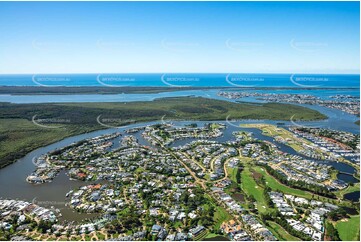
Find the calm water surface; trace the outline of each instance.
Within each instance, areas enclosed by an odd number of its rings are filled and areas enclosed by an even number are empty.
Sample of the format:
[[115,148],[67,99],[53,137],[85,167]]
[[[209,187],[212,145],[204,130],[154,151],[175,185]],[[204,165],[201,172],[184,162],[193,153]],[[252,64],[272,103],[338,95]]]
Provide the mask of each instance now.
[[[25,181],[26,176],[32,172],[35,168],[32,162],[32,159],[55,149],[60,148],[80,140],[118,131],[121,132],[131,127],[137,127],[157,123],[155,122],[149,122],[147,123],[129,125],[126,128],[101,130],[68,138],[48,146],[40,148],[28,154],[14,163],[0,170],[0,187],[1,185],[0,197],[5,198],[14,198],[29,201],[34,201],[38,204],[46,207],[53,206],[60,209],[63,215],[62,219],[80,221],[85,218],[94,217],[94,215],[80,214],[74,212],[69,208],[64,206],[65,194],[69,191],[87,183],[79,181],[70,181],[63,171],[51,183],[37,184],[39,185],[30,184]],[[293,154],[298,154],[292,148],[276,142],[270,137],[262,135],[261,131],[257,129],[252,129],[236,127],[241,123],[259,123],[260,121],[250,121],[235,122],[230,125],[228,123],[223,136],[213,139],[222,142],[234,139],[232,132],[241,130],[253,132],[254,137],[272,142],[278,146],[280,150]],[[354,168],[346,164],[327,161],[319,161],[330,165],[341,171],[351,173],[356,172]],[[141,135],[142,130],[134,134],[142,145],[150,145]],[[172,146],[184,145],[194,139],[183,139],[175,142]],[[196,122],[188,121],[186,122],[174,122],[175,125],[183,126],[184,124],[196,123],[200,126],[207,122]],[[275,124],[277,121],[262,121],[268,123]],[[116,138],[116,144],[119,142],[119,138]],[[112,148],[118,147],[116,145]]]
[[360,193],[359,191],[355,191],[355,192],[348,193],[344,195],[344,198],[352,201],[357,202],[360,200]]
[[[79,181],[70,181],[63,171],[50,183],[36,185],[27,183],[25,179],[35,168],[32,162],[33,157],[38,157],[57,148],[63,147],[75,142],[88,138],[119,131],[122,132],[129,128],[142,126],[156,123],[158,122],[149,122],[147,123],[135,124],[125,127],[117,129],[108,129],[70,137],[48,146],[40,148],[31,152],[16,162],[0,170],[0,197],[5,198],[20,199],[28,201],[34,201],[38,204],[47,207],[53,206],[61,210],[63,215],[62,219],[80,221],[86,218],[94,217],[96,215],[80,214],[76,213],[69,208],[64,206],[65,195],[68,191],[79,187],[87,183]],[[152,100],[156,98],[164,97],[187,96],[191,95],[230,101],[236,101],[217,96],[218,90],[198,90],[194,91],[168,92],[163,93],[142,95],[138,94],[98,95],[45,95],[23,96],[0,95],[0,101],[19,103],[69,102],[107,102]],[[307,122],[297,122],[297,124],[309,127],[321,127],[328,128],[356,133],[360,133],[359,126],[353,123],[359,119],[353,115],[348,114],[338,110],[311,105],[302,105],[325,113],[329,118],[323,121]],[[234,139],[232,132],[239,130],[249,131],[253,133],[256,138],[269,141],[274,143],[283,151],[292,154],[298,154],[292,148],[276,142],[273,138],[262,135],[261,131],[257,129],[249,129],[237,127],[242,123],[265,123],[276,124],[281,121],[285,126],[294,124],[286,121],[249,120],[245,121],[238,121],[227,123],[227,129],[224,130],[224,135],[213,140],[223,142]],[[316,161],[328,164],[343,172],[350,173],[354,173],[356,169],[346,164],[328,161]],[[141,135],[141,131],[134,134],[142,145],[150,145]],[[354,177],[346,174],[339,174],[339,179],[353,182]],[[186,124],[195,123],[201,126],[206,122],[200,122],[188,121],[186,122],[174,122],[174,124],[182,126]],[[172,146],[177,146],[185,144],[195,139],[185,139],[176,141]],[[322,95],[327,96],[331,95],[333,91],[325,91]],[[114,148],[118,147],[119,137],[115,142]]]

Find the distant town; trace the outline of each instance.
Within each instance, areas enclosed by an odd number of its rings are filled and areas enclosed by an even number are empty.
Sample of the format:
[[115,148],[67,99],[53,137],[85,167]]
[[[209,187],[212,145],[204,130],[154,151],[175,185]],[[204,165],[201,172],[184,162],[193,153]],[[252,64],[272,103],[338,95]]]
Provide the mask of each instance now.
[[336,95],[330,96],[326,99],[322,99],[317,96],[306,94],[279,94],[269,93],[247,92],[230,92],[220,91],[217,95],[231,99],[239,99],[252,97],[262,101],[287,103],[304,104],[317,105],[340,110],[347,113],[353,114],[359,117],[360,113],[360,98],[355,96],[338,94]]

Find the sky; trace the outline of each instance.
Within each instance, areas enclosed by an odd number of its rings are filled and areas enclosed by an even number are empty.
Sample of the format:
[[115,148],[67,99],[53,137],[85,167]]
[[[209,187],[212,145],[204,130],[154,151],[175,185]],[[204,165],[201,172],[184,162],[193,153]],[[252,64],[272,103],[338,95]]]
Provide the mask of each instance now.
[[359,2],[0,2],[0,74],[73,73],[265,73],[359,73],[360,59],[360,15]]

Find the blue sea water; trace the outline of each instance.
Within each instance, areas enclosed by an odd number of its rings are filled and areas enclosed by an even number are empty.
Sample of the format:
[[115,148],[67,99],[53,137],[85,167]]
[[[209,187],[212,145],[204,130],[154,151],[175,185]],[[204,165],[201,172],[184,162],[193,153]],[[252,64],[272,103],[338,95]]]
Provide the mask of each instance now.
[[255,87],[288,87],[301,88],[356,87],[360,87],[360,75],[353,74],[347,75],[336,74],[332,75],[310,74],[239,74],[235,73],[231,74],[191,74],[173,73],[171,74],[37,74],[33,75],[29,74],[19,75],[0,75],[0,86],[106,86],[111,87],[134,86],[145,86],[160,87],[164,86],[183,87]]
[[[120,102],[149,101],[159,98],[187,96],[194,96],[218,99],[228,101],[235,101],[217,95],[221,88],[207,89],[207,87],[231,87],[227,90],[241,90],[239,87],[250,87],[242,90],[247,92],[273,93],[280,94],[304,94],[317,96],[323,99],[330,99],[330,97],[338,94],[349,95],[360,97],[360,84],[359,75],[310,75],[304,76],[298,75],[276,74],[234,74],[230,75],[222,74],[118,74],[106,74],[102,75],[90,74],[81,75],[76,75],[0,75],[0,86],[23,86],[107,86],[111,87],[126,86],[148,86],[161,87],[172,86],[205,87],[199,90],[191,90],[138,94],[70,94],[46,95],[42,94],[34,95],[16,95],[6,94],[0,95],[0,102],[21,103],[84,102]],[[339,110],[310,105],[309,108],[315,109],[325,114],[329,117],[326,124],[322,123],[317,125],[321,127],[326,126],[334,129],[343,130],[348,132],[359,133],[359,126],[354,123],[359,118],[354,115],[348,114]],[[252,102],[264,102],[251,97],[242,99],[239,101]],[[281,89],[276,89],[262,90],[261,87],[284,87]]]
[[[177,91],[141,94],[135,93],[137,94],[48,94],[24,95],[4,94],[0,94],[0,102],[23,103],[41,103],[64,102],[122,102],[145,101],[151,101],[158,98],[193,96],[219,99],[227,101],[231,101],[231,100],[216,94],[220,91],[225,89],[205,89],[199,90],[193,90]],[[355,88],[339,89],[335,88],[333,89],[327,89],[323,90],[315,89],[296,89],[298,90],[290,89],[264,90],[254,89],[256,90],[246,90],[246,92],[272,93],[279,94],[302,94],[313,95],[325,100],[337,94],[350,95],[357,97],[360,97],[360,90]],[[258,100],[252,96],[248,98],[242,98],[241,101],[252,102],[265,102],[267,101]],[[239,91],[239,88],[226,89],[232,91]]]

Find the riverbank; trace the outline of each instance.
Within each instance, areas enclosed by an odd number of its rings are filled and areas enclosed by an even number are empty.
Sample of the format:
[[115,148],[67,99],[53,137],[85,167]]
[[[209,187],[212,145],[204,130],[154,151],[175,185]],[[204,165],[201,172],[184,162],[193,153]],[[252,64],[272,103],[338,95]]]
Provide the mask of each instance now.
[[[160,87],[155,86],[153,87],[146,86],[142,87],[130,86],[123,87],[119,86],[110,87],[104,86],[72,86],[74,87],[66,86],[7,86],[1,86],[0,94],[23,95],[69,95],[92,94],[151,94],[164,92],[185,91],[187,90],[220,89],[220,87],[172,87],[168,86]],[[225,87],[225,89],[229,89],[231,87]]]
[[10,164],[34,149],[56,142],[70,136],[107,128],[123,126],[130,123],[159,120],[161,123],[165,120],[226,120],[227,116],[233,119],[257,119],[280,120],[289,120],[295,115],[294,119],[299,119],[304,121],[325,119],[326,116],[317,111],[295,105],[281,104],[242,104],[212,99],[192,97],[179,97],[159,99],[149,102],[145,101],[126,103],[62,103],[40,104],[12,104],[4,103],[0,104],[0,111],[2,115],[0,129],[1,133],[0,142],[0,168]]
[[309,90],[359,90],[359,87],[340,87],[336,88],[328,87],[316,87],[312,88],[292,87],[248,87],[226,86],[164,86],[114,86],[110,87],[104,86],[0,86],[0,94],[21,95],[61,95],[68,94],[66,95],[91,94],[151,94],[155,93],[179,91],[196,90],[210,90],[217,89],[228,90],[228,89],[241,91],[260,90]]
[[[148,146],[150,145],[142,134],[144,129],[138,129],[142,127],[161,123],[158,121],[132,124],[122,128],[110,128],[70,137],[55,143],[35,150],[27,154],[16,162],[0,170],[0,183],[4,187],[1,193],[2,197],[10,198],[14,198],[27,201],[32,201],[35,195],[38,203],[50,204],[61,210],[62,215],[62,219],[80,221],[83,219],[69,207],[64,207],[64,197],[66,193],[79,187],[85,184],[79,181],[70,180],[65,171],[61,171],[57,177],[51,182],[40,185],[36,185],[25,182],[25,178],[34,170],[34,160],[50,152],[67,146],[85,139],[97,137],[103,135],[120,132],[127,136],[127,130],[139,130],[132,134],[138,140],[141,145]],[[222,121],[227,127],[223,130],[224,134],[218,138],[210,139],[211,141],[224,142],[233,141],[235,137],[234,132],[241,130],[252,133],[254,137],[260,140],[271,140],[268,136],[262,135],[261,131],[256,129],[246,129],[240,128],[240,123],[257,123],[261,121],[255,120],[247,120],[233,123]],[[182,127],[194,124],[200,127],[211,121],[181,121],[172,123],[176,127]],[[183,145],[192,141],[194,139],[190,138],[188,139],[182,139],[172,145],[172,147]],[[347,165],[339,163],[336,169],[347,170]],[[264,120],[261,122],[269,123],[275,123],[278,121],[268,121]],[[284,152],[289,152],[282,146],[279,148]],[[113,141],[119,143],[118,138]],[[292,124],[289,121],[284,123]],[[112,147],[117,149],[117,146]]]

